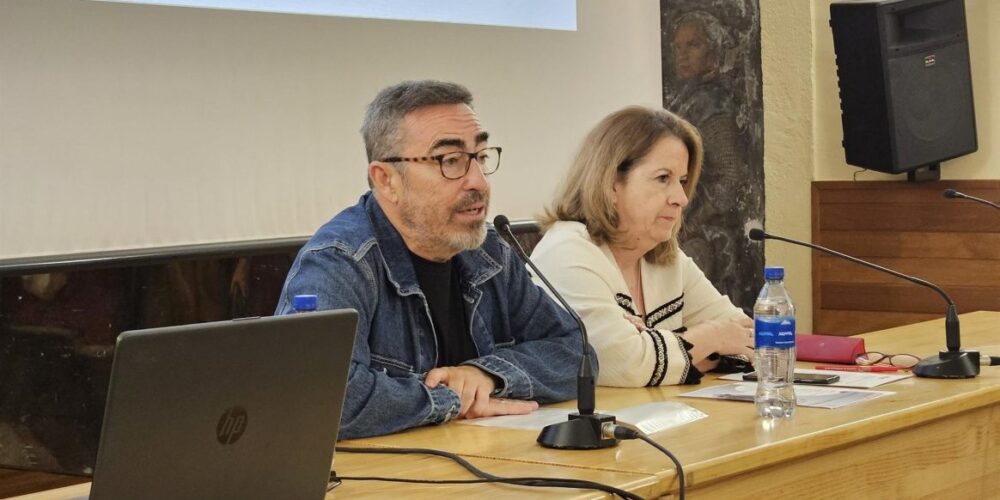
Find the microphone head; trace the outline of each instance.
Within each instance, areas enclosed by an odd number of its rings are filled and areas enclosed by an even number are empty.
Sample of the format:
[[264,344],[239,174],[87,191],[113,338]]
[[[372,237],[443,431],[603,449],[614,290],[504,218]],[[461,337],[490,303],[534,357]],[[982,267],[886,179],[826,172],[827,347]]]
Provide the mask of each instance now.
[[962,197],[960,193],[953,189],[948,188],[950,189],[945,189],[943,192],[943,196],[946,198],[951,198],[953,199]]
[[501,232],[506,232],[510,224],[508,219],[505,215],[499,214],[494,217],[493,223],[497,230]]
[[751,240],[758,241],[763,241],[766,237],[766,233],[761,229],[757,228],[753,228],[748,232],[748,236]]

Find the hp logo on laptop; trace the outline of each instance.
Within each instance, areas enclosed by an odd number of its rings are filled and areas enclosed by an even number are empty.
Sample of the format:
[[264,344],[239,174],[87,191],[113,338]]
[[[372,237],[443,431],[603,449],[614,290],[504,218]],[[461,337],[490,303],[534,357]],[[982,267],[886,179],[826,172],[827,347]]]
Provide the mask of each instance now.
[[226,445],[235,443],[243,434],[247,426],[248,418],[246,410],[240,406],[235,406],[228,409],[223,413],[218,422],[216,431],[217,439],[221,444]]

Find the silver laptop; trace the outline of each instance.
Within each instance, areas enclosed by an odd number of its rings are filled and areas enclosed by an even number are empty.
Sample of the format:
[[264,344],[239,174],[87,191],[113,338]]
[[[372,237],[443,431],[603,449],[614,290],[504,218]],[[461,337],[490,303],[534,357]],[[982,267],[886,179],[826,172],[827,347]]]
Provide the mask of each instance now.
[[352,309],[179,326],[124,332],[118,337],[90,499],[102,500],[131,499],[273,499],[277,498],[322,499],[325,495],[341,414],[358,316]]

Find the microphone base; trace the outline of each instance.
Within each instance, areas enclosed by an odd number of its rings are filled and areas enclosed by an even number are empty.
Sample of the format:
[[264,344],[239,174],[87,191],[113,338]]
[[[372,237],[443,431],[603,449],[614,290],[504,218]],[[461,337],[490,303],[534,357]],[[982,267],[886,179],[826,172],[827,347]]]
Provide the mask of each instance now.
[[604,437],[603,428],[606,424],[613,424],[617,421],[613,415],[599,414],[582,415],[578,413],[570,413],[568,421],[549,425],[543,428],[537,439],[538,443],[543,447],[559,449],[596,449],[612,447],[617,445],[620,440],[613,438]]
[[933,378],[973,378],[980,374],[980,353],[976,351],[940,351],[939,355],[926,358],[920,361],[913,369],[913,373],[918,377]]

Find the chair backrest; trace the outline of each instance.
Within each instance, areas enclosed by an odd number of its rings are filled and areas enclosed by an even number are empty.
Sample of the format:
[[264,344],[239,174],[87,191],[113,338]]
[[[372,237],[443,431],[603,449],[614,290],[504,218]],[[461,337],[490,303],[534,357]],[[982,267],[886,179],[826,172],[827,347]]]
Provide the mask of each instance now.
[[[512,221],[510,224],[511,230],[520,245],[529,256],[534,248],[544,235],[541,226],[537,221],[531,220],[522,220],[520,221]],[[501,237],[505,239],[509,244],[514,245],[507,234],[501,234]]]

